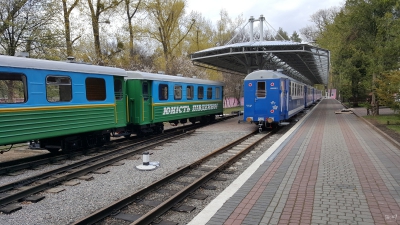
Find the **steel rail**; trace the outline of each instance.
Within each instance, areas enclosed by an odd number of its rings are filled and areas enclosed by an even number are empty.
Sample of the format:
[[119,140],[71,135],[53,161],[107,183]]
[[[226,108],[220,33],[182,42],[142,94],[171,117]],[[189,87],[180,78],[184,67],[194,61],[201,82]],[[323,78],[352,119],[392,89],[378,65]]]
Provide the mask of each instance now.
[[[77,170],[66,175],[61,175],[49,181],[46,181],[42,183],[24,190],[21,190],[9,196],[6,196],[0,199],[0,205],[6,205],[15,201],[17,201],[25,197],[47,189],[51,187],[55,186],[64,181],[70,180],[77,177],[84,175],[88,173],[99,169],[136,154],[141,151],[157,146],[164,142],[173,140],[189,134],[191,132],[187,132],[182,134],[164,139],[160,141],[138,148],[133,151],[128,152],[107,160],[88,166],[85,168]],[[41,174],[34,178],[29,178],[23,181],[32,183],[34,179],[38,178],[42,179],[50,177],[52,175],[62,173],[80,166],[84,166],[85,164],[92,163],[93,161],[102,159],[106,154],[110,155],[109,152],[101,155],[70,165],[48,172]],[[15,187],[15,183],[22,182],[20,181],[12,183],[1,187],[4,189],[8,189],[12,186]],[[117,151],[121,151],[125,150],[120,148],[112,153],[116,154]]]
[[[248,139],[250,137],[259,134],[258,130],[230,143],[222,148],[218,149],[196,161],[190,165],[186,166],[162,179],[151,184],[145,188],[139,190],[131,195],[117,201],[95,212],[90,215],[75,222],[73,225],[93,224],[117,212],[121,209],[137,201],[140,197],[149,193],[157,189],[161,186],[179,177],[183,174],[198,167],[202,163],[226,151]],[[261,138],[234,156],[230,157],[229,159],[195,181],[194,182],[177,193],[164,202],[136,220],[131,224],[149,224],[181,201],[206,182],[212,178],[218,173],[236,161],[237,159],[251,150],[262,141],[266,137],[272,132],[266,134]]]
[[[28,158],[14,160],[0,163],[0,175],[1,175],[18,171],[25,169],[29,169],[34,168],[38,166],[50,163],[57,162],[62,160],[69,159],[86,154],[81,151],[74,152],[60,155],[53,156],[55,155],[51,153],[36,156],[26,157]],[[198,128],[203,124],[195,124],[193,125],[189,125],[178,127],[172,128],[165,130],[165,133],[174,132],[179,131],[177,130],[185,129],[189,130]],[[221,120],[225,120],[234,117],[232,114],[228,116],[221,117],[214,122],[218,122]],[[0,192],[4,191],[0,187]],[[114,140],[118,142],[122,140]],[[107,145],[104,146],[107,147]]]

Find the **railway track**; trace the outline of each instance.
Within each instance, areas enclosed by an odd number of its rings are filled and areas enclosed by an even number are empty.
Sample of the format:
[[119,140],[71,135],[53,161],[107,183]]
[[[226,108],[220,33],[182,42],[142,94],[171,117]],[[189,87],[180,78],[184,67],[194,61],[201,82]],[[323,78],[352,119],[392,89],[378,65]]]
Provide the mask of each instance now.
[[[74,159],[81,156],[93,154],[97,153],[102,152],[111,148],[116,145],[140,145],[147,142],[151,141],[159,137],[155,136],[150,136],[148,137],[142,138],[135,140],[132,143],[132,138],[126,140],[124,139],[118,139],[113,141],[109,144],[101,147],[95,148],[85,151],[78,151],[70,153],[66,153],[58,155],[55,155],[51,153],[42,155],[35,156],[14,160],[5,162],[0,164],[0,175],[5,175],[15,173],[22,170],[27,169],[34,169],[38,167],[43,165],[55,163],[60,162],[64,160],[69,160]],[[178,127],[180,128],[174,128],[167,131],[166,134],[176,132],[180,132],[184,128]]]
[[[51,153],[34,156],[8,161],[0,163],[0,175],[12,174],[25,169],[35,169],[43,165],[49,164],[58,163],[65,160],[72,160],[85,155],[101,152],[110,149],[114,145],[132,145],[132,138],[135,145],[140,145],[147,142],[157,138],[157,136],[152,135],[142,138],[138,138],[132,137],[128,139],[117,139],[106,145],[105,146],[93,148],[85,151],[80,151],[56,155]],[[196,129],[205,125],[197,123],[197,124],[176,127],[170,128],[165,130],[165,134],[176,132],[180,132],[183,130],[191,130]],[[222,121],[236,116],[232,115],[227,115],[229,116],[219,117],[215,122]]]
[[[176,129],[171,129],[167,132],[165,134],[154,137],[141,142],[140,145],[136,142],[113,150],[108,150],[95,156],[43,173],[0,186],[0,211],[7,214],[21,209],[21,206],[12,203],[19,201],[25,201],[36,202],[42,200],[42,196],[37,195],[32,196],[37,193],[55,187],[60,184],[76,178],[81,178],[90,173],[122,160],[136,155],[137,156],[142,154],[142,152],[165,143],[188,135],[194,130],[204,125],[198,124],[190,126],[180,127]],[[221,118],[221,121],[228,118]]]
[[206,189],[214,187],[206,184],[211,180],[223,180],[218,175],[222,173],[230,173],[228,168],[251,151],[261,142],[271,135],[272,132],[266,133],[260,133],[256,130],[255,132],[245,136],[220,148],[189,165],[184,167],[179,170],[160,180],[153,183],[147,187],[140,190],[123,199],[117,201],[107,207],[103,208],[88,216],[74,223],[74,225],[89,224],[94,224],[101,221],[100,224],[109,224],[108,220],[112,224],[122,224],[128,222],[134,224],[179,224],[175,221],[169,221],[162,217],[169,211],[190,212],[196,207],[184,204],[186,198],[195,198],[202,199],[208,197],[201,194],[194,194],[199,188]]

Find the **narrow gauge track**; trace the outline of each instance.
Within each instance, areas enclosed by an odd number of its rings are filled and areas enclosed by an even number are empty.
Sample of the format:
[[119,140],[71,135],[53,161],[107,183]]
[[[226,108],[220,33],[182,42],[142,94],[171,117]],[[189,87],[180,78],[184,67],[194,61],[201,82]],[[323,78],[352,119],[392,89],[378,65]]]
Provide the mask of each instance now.
[[[83,176],[91,172],[95,171],[119,161],[140,154],[145,151],[168,142],[188,135],[197,128],[204,126],[204,124],[195,124],[190,126],[180,127],[173,132],[169,132],[165,134],[149,139],[139,147],[137,143],[132,144],[129,146],[120,147],[117,149],[69,165],[60,168],[18,181],[1,186],[0,187],[0,210],[4,213],[11,213],[18,210],[22,207],[11,204],[12,202],[24,200],[34,202],[42,200],[41,196],[36,196],[31,199],[28,197],[34,194],[56,186],[66,181]],[[225,117],[215,121],[216,122],[230,118],[232,117]],[[8,191],[11,193],[6,193]]]
[[[165,136],[162,140],[156,141],[151,141],[152,143],[146,145],[135,149],[136,144],[132,146],[127,146],[102,154],[60,168],[18,181],[0,187],[0,191],[4,197],[0,198],[0,205],[4,206],[18,200],[24,199],[34,194],[47,189],[52,188],[61,183],[67,181],[83,176],[91,172],[95,171],[119,161],[141,153],[142,152],[148,149],[164,143],[170,141],[180,138],[188,134],[186,133],[176,135],[171,133],[169,137]],[[11,205],[0,210],[11,213],[16,210],[20,209],[20,207],[15,208]],[[13,191],[13,193],[7,194],[6,191]]]
[[[133,143],[131,143],[133,137],[126,139],[119,139],[112,141],[108,144],[101,147],[93,148],[86,151],[78,151],[70,153],[66,153],[57,155],[51,153],[14,160],[5,162],[0,164],[0,175],[5,175],[26,169],[33,169],[39,166],[47,164],[55,163],[59,162],[63,160],[73,159],[80,156],[87,155],[103,151],[109,149],[113,144],[123,145],[126,143],[130,143],[127,145],[137,144],[135,145],[140,145],[147,142],[152,140],[158,138],[157,136],[150,136],[143,138],[139,138]],[[165,134],[176,132],[178,132],[183,129],[192,129],[186,125],[185,127],[178,127],[166,130]]]
[[[94,153],[109,149],[111,145],[115,144],[122,145],[129,142],[129,146],[133,143],[130,143],[134,137],[129,138],[131,139],[119,139],[115,140],[108,144],[104,146],[90,149],[86,151],[79,151],[70,153],[66,153],[58,155],[55,155],[51,153],[34,156],[9,161],[0,163],[0,175],[5,175],[26,169],[34,169],[42,165],[56,163],[65,160],[75,159],[75,158],[80,156]],[[203,124],[192,124],[194,125],[189,125],[171,128],[165,130],[165,134],[173,132],[178,132],[183,129],[188,130],[199,128]],[[152,135],[144,138],[139,138],[135,140],[135,144],[140,145],[157,137]],[[228,116],[220,117],[214,122],[217,122],[221,120],[225,120],[236,116],[232,115]],[[0,187],[0,193],[2,191]]]
[[184,211],[189,212],[196,207],[183,205],[183,200],[188,197],[197,198],[203,198],[207,197],[191,194],[201,187],[206,188],[213,188],[206,184],[210,179],[214,179],[218,180],[218,174],[226,172],[229,173],[226,169],[253,149],[261,142],[275,132],[275,130],[268,133],[260,133],[256,131],[237,140],[207,155],[190,165],[186,166],[162,179],[142,189],[123,199],[118,200],[109,206],[99,210],[92,214],[74,223],[74,225],[91,224],[101,221],[105,221],[109,218],[120,219],[133,224],[179,224],[171,221],[163,221],[161,216],[170,210],[177,211]]

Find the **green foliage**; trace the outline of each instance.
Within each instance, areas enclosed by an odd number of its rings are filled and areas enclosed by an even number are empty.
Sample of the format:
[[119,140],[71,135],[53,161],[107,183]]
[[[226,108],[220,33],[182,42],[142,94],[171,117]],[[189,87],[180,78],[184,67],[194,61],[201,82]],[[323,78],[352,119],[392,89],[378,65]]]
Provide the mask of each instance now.
[[290,40],[290,39],[287,32],[282,29],[284,28],[279,27],[279,28],[275,37],[275,40]]
[[294,42],[298,42],[301,43],[302,41],[302,40],[299,35],[296,31],[294,31],[290,38],[290,40]]
[[[390,71],[398,68],[400,53],[400,37],[399,2],[396,0],[372,0],[368,1],[358,0],[348,0],[345,5],[336,16],[333,23],[326,25],[324,30],[318,37],[317,43],[322,47],[331,50],[331,58],[333,73],[339,75],[335,77],[342,95],[345,87],[351,90],[352,97],[357,98],[372,91],[374,96],[375,91],[374,84],[374,77],[381,74],[386,71]],[[363,84],[364,93],[360,93],[360,84]]]
[[389,115],[371,116],[366,116],[366,118],[374,120],[381,124],[386,126],[387,128],[392,130],[399,134],[400,134],[400,114],[395,114],[397,115]]
[[399,114],[400,116],[400,71],[392,71],[390,72],[382,73],[380,77],[376,80],[376,87],[377,87],[376,91],[380,101],[380,104],[389,107]]

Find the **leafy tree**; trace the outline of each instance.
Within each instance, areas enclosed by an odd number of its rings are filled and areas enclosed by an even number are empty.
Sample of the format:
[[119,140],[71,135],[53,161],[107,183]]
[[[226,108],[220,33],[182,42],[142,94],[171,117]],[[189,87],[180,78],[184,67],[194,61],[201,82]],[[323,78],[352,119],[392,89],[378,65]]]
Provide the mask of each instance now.
[[200,13],[195,12],[191,12],[190,16],[188,17],[194,18],[196,22],[195,27],[189,33],[187,38],[188,42],[188,47],[186,51],[190,54],[198,51],[213,47],[215,46],[213,42],[214,33],[214,29],[212,24],[211,22],[206,20]]
[[302,41],[302,40],[299,35],[296,31],[294,31],[290,38],[290,40],[294,42],[298,42],[301,43]]
[[359,84],[369,80],[372,93],[372,114],[375,115],[379,112],[377,102],[378,98],[375,86],[376,80],[382,72],[398,69],[398,61],[400,54],[400,47],[399,40],[400,36],[399,21],[399,6],[398,1],[394,0],[383,1],[377,0],[364,1],[362,0],[348,0],[343,8],[336,16],[333,23],[326,25],[321,33],[317,38],[317,42],[320,46],[331,50],[331,59],[333,67],[333,71],[340,76],[342,81],[350,81],[353,98],[357,98],[359,93]]
[[185,11],[185,7],[186,3],[185,0],[152,0],[147,3],[145,7],[151,21],[151,24],[146,24],[148,29],[144,29],[144,32],[149,34],[151,38],[152,38],[161,44],[162,53],[164,62],[165,73],[172,74],[170,68],[170,64],[179,53],[179,47],[195,24],[195,20],[193,19],[189,21],[184,19]]
[[[229,16],[227,11],[223,9],[220,12],[220,18],[217,22],[216,28],[214,36],[214,46],[222,46],[228,43],[235,35],[237,30],[244,22],[244,20],[243,15],[239,15],[236,19],[232,20]],[[233,42],[235,43],[238,42],[242,42],[237,40]]]
[[279,27],[279,28],[275,36],[275,40],[289,40],[289,37],[287,32],[282,29],[284,28]]
[[379,78],[378,77],[376,81],[377,91],[377,96],[378,94],[380,100],[380,104],[382,104],[389,107],[395,111],[396,112],[400,113],[400,71],[391,71],[389,72],[385,72],[381,74]]

